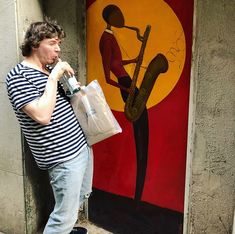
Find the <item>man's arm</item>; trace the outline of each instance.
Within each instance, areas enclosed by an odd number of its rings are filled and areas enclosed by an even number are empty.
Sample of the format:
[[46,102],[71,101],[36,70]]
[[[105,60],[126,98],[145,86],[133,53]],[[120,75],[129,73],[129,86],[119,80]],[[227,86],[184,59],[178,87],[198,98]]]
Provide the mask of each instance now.
[[22,108],[23,111],[34,120],[39,123],[43,125],[46,125],[50,123],[50,120],[55,107],[56,102],[57,86],[58,81],[62,76],[65,72],[67,72],[71,74],[74,74],[73,70],[67,62],[58,62],[54,69],[52,71],[48,78],[48,79],[43,95],[39,98],[33,101]]

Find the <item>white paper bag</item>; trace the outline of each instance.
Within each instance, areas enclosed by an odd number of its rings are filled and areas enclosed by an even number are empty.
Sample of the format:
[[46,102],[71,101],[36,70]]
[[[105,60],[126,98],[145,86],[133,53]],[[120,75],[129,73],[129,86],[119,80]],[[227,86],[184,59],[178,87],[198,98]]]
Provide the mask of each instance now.
[[71,99],[71,104],[78,120],[86,136],[88,143],[92,145],[116,134],[122,132],[121,128],[114,116],[106,101],[105,97],[101,88],[97,80],[94,80],[86,86],[82,86],[80,91],[73,95]]

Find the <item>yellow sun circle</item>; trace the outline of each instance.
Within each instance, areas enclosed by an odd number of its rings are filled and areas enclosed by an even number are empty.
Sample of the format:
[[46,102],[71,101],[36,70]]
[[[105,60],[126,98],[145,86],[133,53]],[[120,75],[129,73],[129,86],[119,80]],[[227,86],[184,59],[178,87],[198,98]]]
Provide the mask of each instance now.
[[[157,104],[165,98],[170,93],[177,83],[181,75],[185,62],[186,50],[185,35],[181,23],[169,5],[162,0],[129,0],[128,2],[124,0],[97,0],[88,8],[87,17],[87,70],[88,82],[97,79],[103,89],[106,99],[109,104],[111,109],[118,111],[123,111],[124,107],[124,103],[122,100],[119,89],[106,83],[102,63],[101,56],[99,50],[99,41],[106,25],[102,17],[102,12],[105,6],[112,4],[117,5],[121,10],[124,16],[126,26],[136,27],[140,29],[141,34],[143,34],[147,25],[151,25],[151,29],[145,51],[142,65],[137,82],[138,88],[141,83],[147,67],[151,60],[159,53],[164,54],[168,60],[169,66],[168,70],[165,74],[160,74],[156,81],[147,103],[147,109]],[[136,58],[139,53],[141,43],[137,38],[135,32],[124,28],[119,28],[111,27],[121,49],[122,55],[124,60]],[[135,64],[130,64],[124,67],[132,78],[135,67]],[[117,78],[111,73],[111,79],[117,81]]]

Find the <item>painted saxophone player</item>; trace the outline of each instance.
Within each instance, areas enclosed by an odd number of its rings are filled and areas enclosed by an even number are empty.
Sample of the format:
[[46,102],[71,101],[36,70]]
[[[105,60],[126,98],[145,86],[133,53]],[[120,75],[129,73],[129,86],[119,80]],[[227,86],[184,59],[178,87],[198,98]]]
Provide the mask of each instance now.
[[[137,161],[137,172],[136,179],[135,200],[140,201],[142,195],[145,179],[148,155],[149,130],[148,123],[148,114],[146,104],[156,80],[160,73],[165,73],[168,69],[168,62],[164,55],[160,54],[156,55],[149,64],[143,78],[143,80],[139,88],[136,87],[136,84],[143,59],[145,49],[149,34],[151,29],[150,25],[147,26],[143,36],[141,36],[138,28],[134,27],[126,26],[124,21],[124,17],[119,7],[115,5],[108,5],[103,10],[102,15],[104,20],[107,24],[106,28],[101,37],[99,45],[100,49],[105,77],[107,83],[120,89],[122,98],[125,103],[125,107],[124,112],[127,119],[132,122],[133,126]],[[112,27],[123,28],[136,31],[137,39],[141,42],[141,46],[139,54],[136,59],[123,60],[120,48],[112,30]],[[134,62],[136,65],[132,79],[123,66]],[[111,79],[110,71],[117,77],[118,82]]]

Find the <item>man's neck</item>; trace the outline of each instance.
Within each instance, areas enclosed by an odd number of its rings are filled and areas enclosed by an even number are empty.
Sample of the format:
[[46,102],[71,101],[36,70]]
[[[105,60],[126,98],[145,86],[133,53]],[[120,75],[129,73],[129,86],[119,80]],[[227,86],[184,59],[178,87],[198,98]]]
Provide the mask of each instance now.
[[48,71],[46,67],[46,63],[45,65],[41,63],[38,59],[38,58],[31,56],[27,57],[23,60],[22,64],[23,63],[24,65],[28,65],[27,66],[41,71],[45,73],[48,73]]

